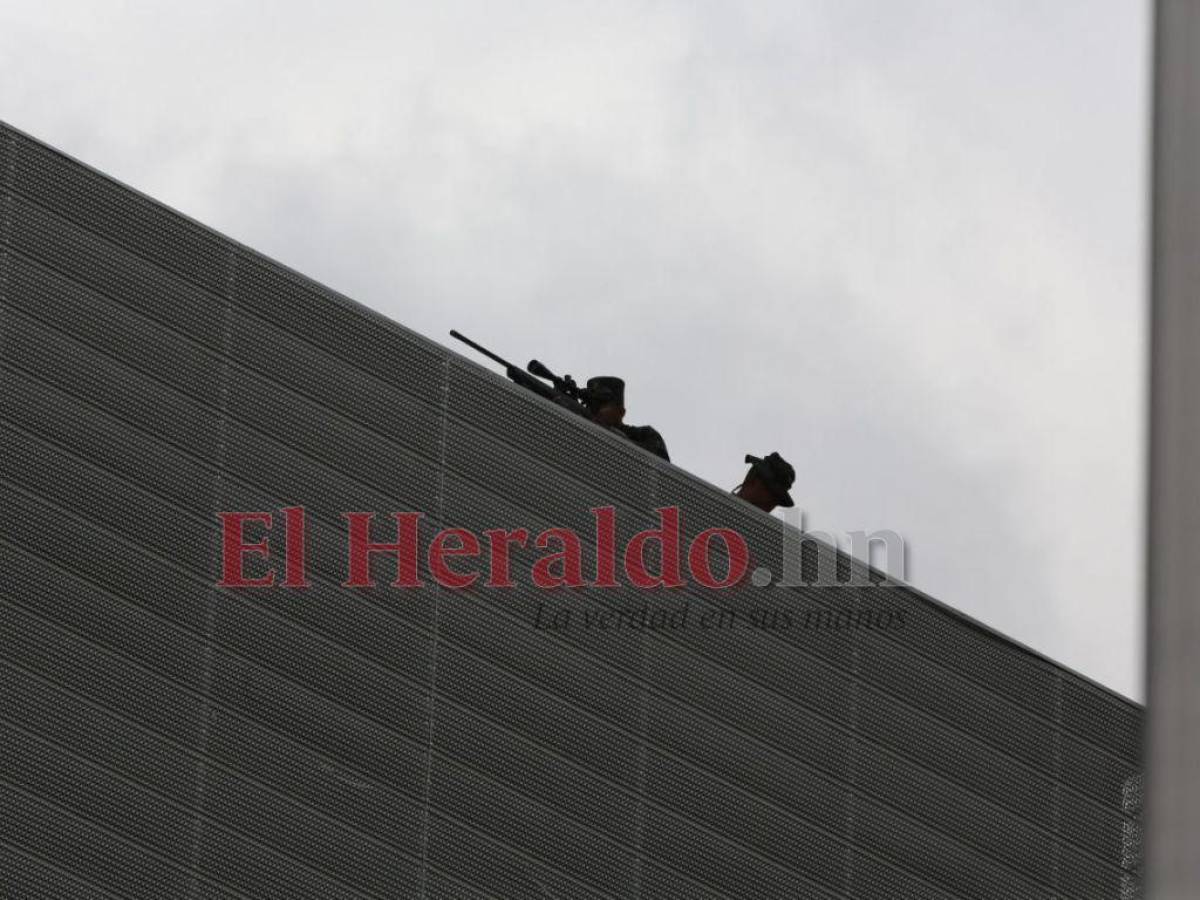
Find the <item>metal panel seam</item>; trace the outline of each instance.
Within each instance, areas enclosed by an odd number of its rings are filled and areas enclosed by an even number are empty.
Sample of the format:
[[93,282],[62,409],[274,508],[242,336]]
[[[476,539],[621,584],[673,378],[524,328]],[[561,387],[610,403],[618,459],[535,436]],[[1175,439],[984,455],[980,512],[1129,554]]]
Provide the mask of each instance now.
[[[642,898],[642,878],[645,861],[644,841],[647,797],[647,763],[649,738],[648,729],[648,690],[647,671],[649,634],[643,630],[638,633],[639,654],[638,705],[638,734],[639,742],[636,784],[637,788],[637,818],[635,824],[635,842],[636,866],[633,875],[633,897]],[[659,468],[653,467],[650,474],[652,508],[658,507],[659,499]]]
[[[194,898],[198,883],[198,869],[203,826],[203,811],[207,773],[207,753],[211,712],[211,690],[215,605],[219,590],[213,584],[208,587],[206,598],[201,716],[194,800],[192,840],[189,856],[190,879],[188,889],[188,899]],[[227,252],[226,276],[221,306],[222,325],[221,330],[222,352],[220,366],[220,413],[212,480],[212,514],[217,514],[221,503],[226,443],[226,429],[229,391],[230,297],[234,290],[238,255],[230,248]],[[213,530],[210,537],[210,575],[215,575],[220,562],[220,530]]]
[[1054,683],[1055,724],[1054,741],[1053,805],[1052,816],[1054,835],[1054,850],[1051,888],[1053,897],[1060,897],[1060,874],[1062,866],[1062,844],[1061,821],[1063,785],[1062,781],[1063,731],[1063,677],[1061,672],[1056,672]]
[[[435,723],[437,662],[441,593],[441,587],[435,581],[433,587],[429,692],[428,697],[428,721],[426,739],[426,764],[423,803],[424,807],[421,844],[421,871],[418,897],[423,900],[427,897],[429,860],[428,846],[430,826],[434,727]],[[436,495],[437,521],[444,525],[446,457],[451,357],[445,356],[442,366],[442,379],[438,474],[438,483]]]
[[[7,127],[0,123],[0,142],[2,151],[0,158],[5,164],[0,168],[0,201],[3,205],[0,215],[0,305],[7,299],[9,259],[12,222],[12,197],[11,186],[13,182],[15,138]],[[6,334],[3,312],[0,312],[0,359],[4,357]]]
[[[857,796],[856,781],[856,769],[858,762],[858,744],[860,739],[858,715],[859,704],[858,695],[861,678],[859,668],[859,658],[862,639],[857,629],[851,633],[851,657],[852,677],[850,689],[850,757],[847,767],[846,776],[849,787],[846,800],[846,849],[844,858],[843,893],[850,896],[854,886],[855,830],[855,808]],[[855,591],[853,605],[854,613],[857,617],[862,600],[860,592]]]

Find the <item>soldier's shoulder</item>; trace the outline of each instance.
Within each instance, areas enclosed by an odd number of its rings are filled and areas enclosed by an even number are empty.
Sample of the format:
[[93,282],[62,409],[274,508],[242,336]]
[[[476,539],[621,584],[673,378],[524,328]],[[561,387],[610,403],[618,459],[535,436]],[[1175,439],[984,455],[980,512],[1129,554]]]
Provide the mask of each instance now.
[[651,426],[637,426],[622,423],[616,427],[629,438],[636,441],[640,441],[656,439],[661,440],[661,436],[658,431]]
[[620,427],[627,437],[665,460],[669,461],[669,457],[664,440],[659,432],[653,427],[648,425],[638,426],[622,424]]

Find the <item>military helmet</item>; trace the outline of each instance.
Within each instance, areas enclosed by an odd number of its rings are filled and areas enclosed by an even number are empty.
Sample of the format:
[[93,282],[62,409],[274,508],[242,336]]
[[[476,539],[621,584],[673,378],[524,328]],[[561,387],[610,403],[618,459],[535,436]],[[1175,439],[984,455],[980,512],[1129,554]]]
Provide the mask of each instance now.
[[623,406],[625,382],[620,378],[613,376],[597,376],[588,379],[586,387],[587,405],[594,410],[611,403]]

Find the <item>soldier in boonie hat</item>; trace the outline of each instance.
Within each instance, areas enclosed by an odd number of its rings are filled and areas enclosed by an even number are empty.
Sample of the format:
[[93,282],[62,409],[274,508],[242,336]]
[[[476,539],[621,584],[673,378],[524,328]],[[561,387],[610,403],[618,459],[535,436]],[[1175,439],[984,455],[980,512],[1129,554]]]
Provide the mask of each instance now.
[[776,506],[793,507],[794,502],[789,492],[795,480],[795,469],[777,452],[773,452],[762,458],[747,454],[744,461],[752,466],[743,481],[733,492],[737,495],[766,512],[772,512]]

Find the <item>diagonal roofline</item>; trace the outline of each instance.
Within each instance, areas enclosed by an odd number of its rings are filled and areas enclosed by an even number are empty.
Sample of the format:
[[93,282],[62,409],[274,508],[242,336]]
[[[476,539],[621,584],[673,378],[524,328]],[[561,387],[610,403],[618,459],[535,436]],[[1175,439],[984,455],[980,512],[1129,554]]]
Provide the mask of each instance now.
[[[322,294],[385,328],[482,372],[486,372],[505,389],[529,402],[542,404],[570,427],[592,429],[594,439],[623,446],[629,443],[597,425],[572,414],[553,403],[516,385],[449,346],[439,342],[364,304],[174,207],[13,125],[0,118],[0,135],[9,132],[36,144],[105,181],[169,213],[202,232],[269,263],[301,282],[319,290]],[[1134,711],[1145,711],[1145,705],[1030,646],[910,584],[843,553],[862,575],[868,572],[884,577],[897,589],[902,590],[985,637],[1003,642],[1039,664],[1071,677]],[[841,553],[834,545],[799,531],[784,520],[733,499],[726,490],[677,465],[645,452],[642,456],[645,464],[667,470],[712,493],[744,514],[759,516],[764,522],[785,532],[790,529],[832,552]]]

